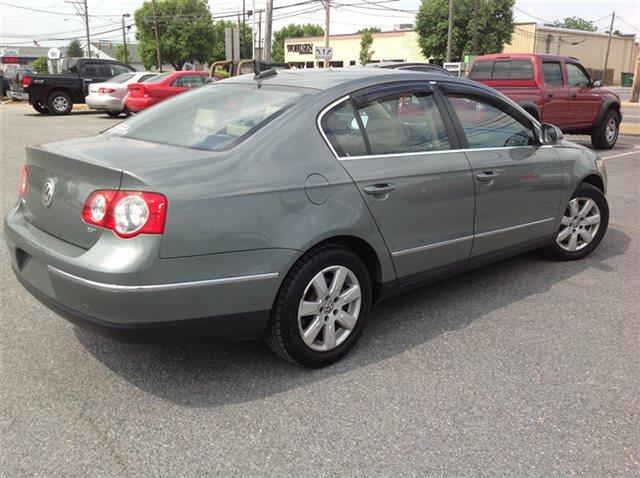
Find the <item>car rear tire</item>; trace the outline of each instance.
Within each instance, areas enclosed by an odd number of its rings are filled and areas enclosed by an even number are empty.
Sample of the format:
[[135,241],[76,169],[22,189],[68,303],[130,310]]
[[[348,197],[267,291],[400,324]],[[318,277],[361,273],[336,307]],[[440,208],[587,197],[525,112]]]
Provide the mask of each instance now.
[[594,128],[591,133],[592,146],[597,149],[611,149],[615,144],[618,138],[619,133],[620,117],[617,111],[609,109],[606,113],[601,124]]
[[286,359],[308,367],[323,367],[335,362],[344,356],[353,348],[365,329],[370,313],[372,292],[371,279],[364,263],[356,254],[341,246],[322,246],[307,253],[294,265],[285,278],[278,293],[265,336],[266,342],[274,352]]
[[47,106],[44,103],[40,102],[33,102],[32,106],[38,113],[43,114],[49,114],[49,110]]
[[122,113],[122,112],[106,110],[107,111],[105,111],[107,115],[114,118],[119,117]]
[[597,247],[606,233],[609,217],[609,210],[607,201],[602,191],[589,183],[581,183],[574,192],[566,208],[554,243],[542,250],[550,257],[556,260],[576,260],[587,256]]
[[124,113],[125,117],[130,117],[132,114],[131,110],[126,106],[125,106],[123,110],[123,115]]
[[56,91],[51,94],[48,99],[48,108],[51,113],[55,115],[65,115],[70,113],[73,107],[73,104],[70,95],[65,92],[60,91]]

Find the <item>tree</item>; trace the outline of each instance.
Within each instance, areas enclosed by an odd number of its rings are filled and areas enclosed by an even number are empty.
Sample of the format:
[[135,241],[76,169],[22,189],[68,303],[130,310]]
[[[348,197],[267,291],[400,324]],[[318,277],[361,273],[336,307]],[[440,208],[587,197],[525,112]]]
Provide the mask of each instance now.
[[360,48],[359,59],[361,64],[364,65],[370,62],[374,52],[370,49],[373,43],[373,36],[371,32],[366,29],[361,36]]
[[70,58],[83,57],[84,57],[84,52],[79,41],[77,39],[73,39],[68,45],[66,51],[66,56]]
[[382,30],[378,27],[369,27],[361,29],[356,33],[362,34],[366,32],[375,33],[380,33],[381,31]]
[[[237,28],[237,24],[229,21],[220,20],[213,25],[213,36],[212,47],[208,56],[207,60],[211,62],[218,61],[226,59],[225,36],[225,28],[228,27]],[[241,59],[251,59],[253,55],[252,52],[252,31],[250,26],[246,24],[240,24],[240,44],[241,42],[240,55]]]
[[588,31],[593,32],[597,31],[597,26],[593,22],[576,16],[566,17],[562,20],[557,20],[553,22],[553,25],[557,27],[571,29]]
[[[478,42],[478,52],[472,52],[473,34],[473,6],[474,0],[456,0],[455,9],[451,52],[453,58],[462,59],[464,55],[472,53],[479,54],[493,53],[502,51],[503,45],[509,42],[514,29],[513,14],[513,6],[516,0],[484,0],[479,3],[477,34]],[[432,57],[443,58],[446,53],[449,4],[449,0],[422,0],[416,19],[416,28],[419,38],[419,45],[425,57]]]
[[126,63],[130,59],[129,50],[128,48],[127,51],[127,57],[129,58],[125,58],[125,51],[124,44],[119,44],[115,46],[115,51],[114,55],[117,60],[121,62]]
[[37,73],[48,73],[48,66],[47,57],[43,56],[38,58],[34,61],[32,65],[32,69]]
[[[157,25],[160,41],[161,61],[169,63],[178,71],[185,62],[196,60],[203,63],[210,59],[214,40],[214,28],[209,8],[206,0],[157,0]],[[157,66],[153,11],[151,2],[145,2],[134,14],[138,44],[138,53],[147,70]]]
[[274,33],[274,37],[272,49],[272,58],[274,62],[285,62],[284,47],[284,40],[287,38],[295,38],[319,36],[324,35],[324,29],[318,25],[312,24],[289,24]]

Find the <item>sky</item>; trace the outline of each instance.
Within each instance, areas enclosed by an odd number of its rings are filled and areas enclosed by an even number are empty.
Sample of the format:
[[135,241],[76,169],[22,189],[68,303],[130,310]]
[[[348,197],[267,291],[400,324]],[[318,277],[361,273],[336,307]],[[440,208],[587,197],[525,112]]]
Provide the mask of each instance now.
[[[0,0],[0,45],[33,46],[34,38],[42,46],[64,46],[74,37],[84,40],[84,23],[77,14],[70,0]],[[635,33],[640,40],[640,0],[607,1],[603,0],[516,0],[514,15],[517,22],[533,21],[543,23],[575,15],[595,22],[600,31],[608,30],[612,11],[616,12],[617,20],[613,28],[625,33]],[[333,7],[331,13],[331,33],[352,33],[363,27],[377,26],[384,30],[391,30],[397,23],[413,23],[420,0],[331,0]],[[144,0],[87,0],[93,41],[98,39],[122,42],[121,20],[124,13],[132,13],[142,4]],[[274,0],[274,31],[289,23],[314,23],[324,26],[324,11],[321,1],[294,6],[305,0]],[[242,0],[208,0],[214,17],[235,20],[238,12],[242,13]],[[254,2],[256,10],[264,9],[266,0],[245,0],[246,10],[252,10]],[[128,41],[135,42],[134,28],[127,35]],[[129,23],[133,23],[130,18],[125,20]],[[249,17],[247,23],[252,24]]]

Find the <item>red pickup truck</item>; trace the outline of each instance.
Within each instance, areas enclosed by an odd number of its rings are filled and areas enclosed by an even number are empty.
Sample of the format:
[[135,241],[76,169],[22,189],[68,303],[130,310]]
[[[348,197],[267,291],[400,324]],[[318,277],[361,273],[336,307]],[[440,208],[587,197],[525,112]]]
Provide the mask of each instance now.
[[578,60],[572,57],[531,54],[494,54],[476,57],[468,74],[468,78],[493,87],[516,102],[539,121],[557,126],[565,133],[576,134],[590,134],[594,148],[609,149],[615,145],[622,116],[620,109],[620,98],[615,94],[600,87],[601,80],[591,80],[588,73]]

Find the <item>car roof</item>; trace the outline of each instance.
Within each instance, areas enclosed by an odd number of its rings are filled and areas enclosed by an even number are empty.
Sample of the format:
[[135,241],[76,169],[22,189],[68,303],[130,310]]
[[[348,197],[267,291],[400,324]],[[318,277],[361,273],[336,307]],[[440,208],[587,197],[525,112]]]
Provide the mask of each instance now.
[[[467,82],[468,80],[445,76],[440,73],[420,72],[416,71],[381,68],[331,68],[327,69],[321,68],[278,70],[276,75],[270,76],[261,80],[262,84],[267,84],[323,90],[328,90],[332,88],[349,84],[384,82],[420,80],[429,81],[443,81],[443,79]],[[256,82],[252,74],[233,77],[221,81],[227,83],[252,83]],[[478,85],[475,81],[471,83]]]
[[498,53],[494,54],[489,54],[476,57],[474,61],[494,60],[501,59],[531,59],[538,58],[544,61],[557,61],[564,60],[568,62],[576,63],[580,61],[577,58],[568,56],[547,54],[519,53]]

